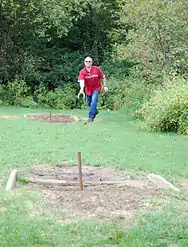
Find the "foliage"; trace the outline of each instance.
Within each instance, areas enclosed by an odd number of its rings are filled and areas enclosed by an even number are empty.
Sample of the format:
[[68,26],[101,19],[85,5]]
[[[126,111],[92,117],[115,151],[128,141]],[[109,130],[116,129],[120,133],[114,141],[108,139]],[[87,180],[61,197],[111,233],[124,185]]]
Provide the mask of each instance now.
[[73,21],[82,17],[85,13],[84,9],[86,4],[83,0],[71,0],[68,2],[64,1],[60,2],[56,0],[51,1],[35,0],[23,1],[15,0],[17,1],[7,0],[9,1],[2,0],[0,6],[0,18],[1,16],[0,26],[2,34],[0,38],[1,65],[0,70],[0,81],[14,80],[15,75],[22,75],[22,68],[25,62],[25,53],[30,55],[36,44],[40,44],[41,39],[44,39],[48,42],[54,36],[58,36],[67,35],[68,32],[73,25]]
[[59,87],[53,90],[49,91],[44,86],[40,86],[35,92],[35,99],[38,104],[39,105],[43,107],[58,109],[72,109],[76,107],[76,89],[70,84],[66,84],[62,87]]
[[0,50],[1,54],[0,59],[0,82],[6,83],[13,80],[17,77],[25,80],[33,89],[35,85],[42,83],[51,84],[56,87],[61,85],[61,84],[74,81],[77,76],[78,71],[85,56],[90,54],[94,59],[95,63],[99,65],[103,60],[105,49],[109,44],[107,35],[113,24],[112,17],[113,13],[112,10],[116,8],[116,1],[109,0],[103,1],[99,0],[95,1],[71,0],[69,2],[53,0],[53,1],[45,0],[13,1],[9,0],[7,1],[3,0],[0,5],[0,28],[2,34],[0,38]]
[[169,70],[170,69],[182,74],[186,75],[187,67],[188,50],[186,45],[187,39],[187,21],[184,17],[188,15],[187,8],[186,9],[187,4],[186,0],[176,1],[159,0],[153,1],[139,1],[137,0],[133,1],[119,0],[119,4],[121,7],[119,13],[119,20],[120,32],[125,34],[123,38],[120,36],[119,41],[115,43],[119,56],[133,59],[140,63],[151,72],[156,69],[156,67]]
[[146,124],[151,130],[167,132],[171,131],[178,132],[182,134],[188,134],[188,94],[188,84],[186,80],[180,79],[176,79],[171,81],[167,81],[163,87],[159,87],[154,93],[153,97],[141,108],[140,112],[144,118],[146,122]]
[[[132,63],[125,61],[117,61],[113,64],[118,64],[112,73],[113,63],[109,67],[106,65],[103,67],[106,69],[109,76],[108,82],[109,90],[108,94],[102,93],[101,98],[99,101],[99,105],[103,108],[107,109],[116,110],[122,108],[127,108],[138,109],[143,103],[145,101],[150,98],[150,91],[152,90],[153,86],[152,82],[141,68],[137,66]],[[112,74],[110,77],[110,71]]]
[[79,71],[83,66],[83,55],[76,51],[72,52],[68,52],[63,49],[51,46],[50,45],[48,49],[44,47],[41,51],[39,51],[39,47],[37,48],[38,52],[38,58],[41,58],[38,60],[38,64],[37,66],[34,80],[33,81],[32,75],[33,75],[32,71],[29,73],[25,72],[25,77],[27,81],[29,81],[33,89],[38,83],[38,85],[42,84],[46,86],[49,90],[54,89],[57,87],[62,87],[63,85],[64,84],[77,82],[78,75]]
[[6,85],[0,85],[0,99],[4,104],[17,105],[22,105],[21,103],[25,97],[29,95],[30,91],[30,88],[26,85],[25,81],[21,80],[15,80],[14,82],[10,82]]
[[45,107],[57,109],[71,109],[76,107],[76,96],[77,90],[76,85],[72,84],[65,84],[62,86],[50,91],[43,85],[38,86],[32,95],[30,89],[23,80],[17,80],[4,85],[0,85],[0,98],[1,104],[8,105],[14,105],[19,106],[36,108],[37,107]]
[[[20,105],[27,107],[34,107],[43,106],[58,109],[70,109],[78,107],[85,109],[86,105],[82,101],[78,102],[76,98],[79,89],[77,82],[78,73],[83,66],[84,57],[88,55],[92,56],[95,65],[101,66],[106,76],[109,87],[109,93],[100,95],[98,107],[102,109],[139,108],[154,94],[151,93],[156,85],[163,85],[165,78],[173,74],[180,75],[186,78],[188,69],[187,64],[188,53],[187,46],[187,9],[185,0],[177,1],[158,0],[154,1],[122,0],[95,0],[91,1],[77,0],[64,1],[52,0],[34,0],[22,1],[2,0],[0,4],[0,28],[1,32],[0,41],[0,104]],[[183,126],[186,121],[186,113],[180,117],[178,130],[182,133],[185,131]]]
[[[109,58],[116,59],[121,57],[131,59],[143,65],[148,72],[153,75],[155,71],[165,68],[165,70],[176,70],[177,72],[185,75],[187,70],[187,44],[186,46],[187,20],[183,16],[187,16],[186,1],[170,1],[162,0],[152,1],[98,0],[92,1],[76,0],[64,1],[34,0],[22,1],[2,0],[0,6],[0,27],[1,31],[0,42],[0,82],[6,83],[9,81],[13,81],[17,78],[24,79],[32,88],[42,82],[54,87],[60,86],[65,83],[74,81],[80,67],[81,67],[84,56],[91,55],[94,59],[95,65],[100,65]],[[120,65],[119,63],[114,65],[115,67]]]
[[[139,70],[139,67],[137,65],[136,67],[136,62],[125,59],[120,59],[116,57],[111,57],[109,54],[108,56],[104,62],[102,63],[101,68],[104,72],[107,79],[112,78],[116,78],[119,80],[123,80],[127,78],[128,76],[133,74],[133,69],[137,67]],[[140,76],[142,76],[141,71],[140,69],[139,71],[140,73],[139,77]],[[136,74],[138,75],[138,73]]]

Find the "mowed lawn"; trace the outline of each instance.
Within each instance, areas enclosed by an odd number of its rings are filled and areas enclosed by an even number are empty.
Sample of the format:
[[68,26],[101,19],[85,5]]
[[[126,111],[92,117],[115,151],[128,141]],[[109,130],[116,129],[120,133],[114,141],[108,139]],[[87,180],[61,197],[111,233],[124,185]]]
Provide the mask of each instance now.
[[[148,133],[141,130],[138,122],[132,119],[124,111],[112,112],[109,117],[105,111],[100,113],[97,118],[102,121],[84,125],[83,122],[65,125],[59,124],[43,123],[38,121],[24,120],[24,114],[31,113],[49,113],[49,110],[0,107],[0,115],[17,115],[19,119],[0,119],[0,140],[1,176],[6,175],[7,171],[11,168],[30,165],[38,163],[46,163],[59,164],[64,161],[74,165],[77,160],[77,152],[82,151],[83,163],[87,164],[107,166],[109,165],[116,166],[126,169],[130,169],[148,171],[174,177],[188,177],[188,137],[174,134]],[[87,112],[76,110],[74,111],[52,111],[52,114],[56,112],[76,115],[80,117],[87,117]]]
[[[0,247],[36,246],[72,247],[109,246],[131,246],[135,247],[160,246],[168,247],[171,243],[175,246],[188,246],[188,220],[179,208],[152,213],[141,219],[142,228],[138,225],[129,232],[125,232],[116,225],[108,225],[103,222],[92,222],[82,221],[66,224],[61,224],[56,221],[60,214],[56,209],[45,203],[39,192],[19,189],[9,193],[4,193],[4,188],[11,169],[29,167],[34,164],[43,163],[58,165],[64,162],[72,165],[77,163],[77,152],[82,151],[83,164],[98,166],[116,166],[129,171],[135,177],[140,173],[154,172],[161,175],[170,181],[188,178],[188,137],[174,134],[151,133],[142,131],[139,121],[132,119],[124,110],[111,112],[109,116],[106,111],[101,111],[97,118],[99,121],[85,125],[81,122],[66,125],[24,120],[24,114],[31,113],[50,113],[48,109],[34,109],[7,107],[0,107],[0,115],[18,115],[16,119],[0,119],[0,179],[2,184],[0,198]],[[87,111],[74,110],[70,111],[53,111],[52,113],[72,114],[81,117],[87,117]]]

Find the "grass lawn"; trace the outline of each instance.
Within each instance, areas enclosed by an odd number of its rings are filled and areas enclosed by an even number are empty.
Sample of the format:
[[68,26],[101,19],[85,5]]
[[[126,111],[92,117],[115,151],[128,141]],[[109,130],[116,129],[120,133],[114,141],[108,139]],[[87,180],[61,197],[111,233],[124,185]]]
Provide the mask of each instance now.
[[[123,111],[112,112],[108,117],[105,111],[99,113],[98,118],[102,121],[84,125],[80,122],[67,125],[44,123],[37,121],[24,120],[24,114],[49,112],[49,110],[6,107],[0,106],[0,115],[18,115],[18,119],[0,119],[0,172],[2,187],[0,198],[0,247],[27,246],[81,247],[100,246],[131,246],[135,247],[158,246],[166,247],[174,246],[188,247],[188,220],[178,207],[164,211],[153,212],[141,218],[137,225],[130,232],[124,232],[116,225],[107,224],[103,222],[92,222],[82,221],[66,224],[58,223],[59,212],[53,207],[45,204],[39,192],[19,189],[7,194],[3,190],[11,169],[29,167],[33,164],[42,163],[61,164],[64,160],[71,165],[77,163],[77,152],[82,151],[83,163],[98,166],[116,166],[130,171],[133,177],[141,173],[152,172],[163,175],[168,180],[172,182],[184,178],[188,178],[188,137],[174,134],[148,133],[141,130],[139,122],[132,119]],[[87,117],[87,111],[72,110],[74,111],[53,111],[52,113],[58,112],[72,114],[82,117]]]

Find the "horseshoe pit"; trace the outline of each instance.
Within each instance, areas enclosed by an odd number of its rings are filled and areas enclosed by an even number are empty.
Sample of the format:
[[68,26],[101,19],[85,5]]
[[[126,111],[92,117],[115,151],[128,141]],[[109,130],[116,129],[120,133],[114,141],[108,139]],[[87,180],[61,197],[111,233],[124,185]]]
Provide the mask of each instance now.
[[159,199],[161,195],[149,182],[146,178],[143,178],[138,180],[130,179],[129,174],[116,168],[108,167],[95,167],[84,165],[82,169],[83,186],[83,190],[80,190],[78,166],[70,166],[65,164],[57,166],[53,166],[46,164],[33,165],[32,170],[27,175],[29,181],[25,186],[32,188],[36,188],[42,191],[44,197],[47,202],[54,205],[57,209],[66,215],[59,221],[64,222],[81,219],[104,219],[115,220],[119,219],[123,220],[124,227],[125,226],[131,227],[136,215],[143,210],[147,210],[151,200]]
[[54,123],[61,124],[68,124],[80,121],[78,117],[73,115],[54,114],[51,113],[51,112],[48,114],[30,114],[24,115],[24,118],[28,120],[38,120],[44,122]]

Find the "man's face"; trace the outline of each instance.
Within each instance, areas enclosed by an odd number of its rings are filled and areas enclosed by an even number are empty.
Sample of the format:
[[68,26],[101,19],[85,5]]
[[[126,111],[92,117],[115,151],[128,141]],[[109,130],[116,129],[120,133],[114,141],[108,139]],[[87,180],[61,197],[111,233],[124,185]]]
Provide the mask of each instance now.
[[92,59],[89,57],[87,57],[84,62],[86,68],[90,68],[92,65]]

